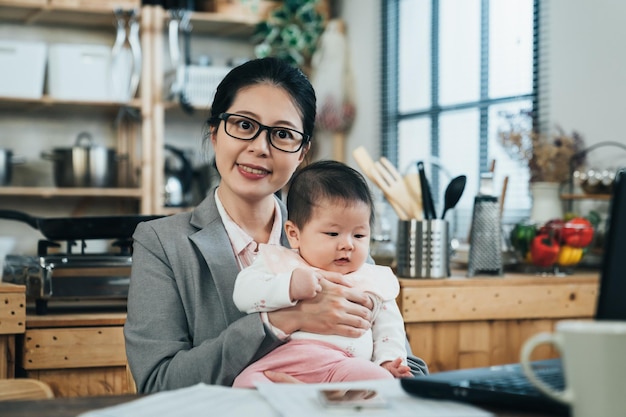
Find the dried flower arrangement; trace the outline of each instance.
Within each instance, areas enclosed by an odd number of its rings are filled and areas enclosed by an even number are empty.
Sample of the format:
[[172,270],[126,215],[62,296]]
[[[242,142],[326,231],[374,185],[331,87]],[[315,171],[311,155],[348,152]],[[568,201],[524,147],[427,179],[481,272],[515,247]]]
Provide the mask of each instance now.
[[530,171],[530,182],[537,182],[543,181],[561,183],[570,180],[571,169],[576,169],[584,165],[585,155],[584,151],[585,145],[583,137],[575,131],[568,135],[560,126],[556,126],[556,132],[550,135],[538,133],[529,128],[530,113],[525,110],[517,114],[504,113],[503,115],[507,120],[507,127],[500,130],[498,134],[500,142],[511,156],[521,161],[526,161]]

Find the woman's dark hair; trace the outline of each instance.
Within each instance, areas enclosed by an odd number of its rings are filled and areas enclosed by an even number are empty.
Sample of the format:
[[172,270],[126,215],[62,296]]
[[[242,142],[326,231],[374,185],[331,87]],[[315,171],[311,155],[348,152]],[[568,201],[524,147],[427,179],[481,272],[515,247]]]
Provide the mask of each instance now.
[[218,116],[229,109],[240,90],[246,87],[264,83],[274,85],[283,89],[291,96],[302,117],[303,127],[303,133],[312,136],[316,117],[316,98],[314,90],[309,80],[300,70],[281,59],[272,57],[251,60],[232,69],[218,85],[211,108],[210,116],[207,122],[211,131],[220,124]]
[[311,219],[313,209],[320,200],[342,201],[349,205],[350,203],[363,202],[370,208],[370,227],[374,222],[374,207],[373,198],[365,178],[356,170],[341,162],[330,160],[322,160],[310,164],[295,173],[290,184],[287,199],[288,218],[301,228]]

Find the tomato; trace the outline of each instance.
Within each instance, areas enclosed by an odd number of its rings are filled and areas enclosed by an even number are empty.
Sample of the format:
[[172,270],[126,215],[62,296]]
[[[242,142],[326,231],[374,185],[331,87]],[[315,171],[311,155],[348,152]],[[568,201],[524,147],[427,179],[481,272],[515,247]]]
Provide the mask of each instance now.
[[530,251],[531,255],[532,263],[537,266],[544,267],[548,267],[554,265],[558,259],[560,247],[557,241],[549,234],[539,234],[533,238]]
[[594,230],[590,221],[585,218],[577,217],[566,222],[561,232],[561,239],[566,245],[577,248],[583,248],[589,245],[593,241]]

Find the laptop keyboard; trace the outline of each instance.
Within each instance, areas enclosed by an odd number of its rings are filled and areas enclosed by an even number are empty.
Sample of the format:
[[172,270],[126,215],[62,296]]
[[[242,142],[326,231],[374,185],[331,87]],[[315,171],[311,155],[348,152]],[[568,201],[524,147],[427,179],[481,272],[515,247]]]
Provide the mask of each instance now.
[[[491,379],[468,380],[468,386],[472,388],[478,388],[487,390],[513,393],[518,394],[542,396],[539,390],[528,380],[524,374],[520,373],[513,373],[506,375],[500,375]],[[565,384],[561,367],[543,367],[534,371],[540,379],[550,386],[558,390],[564,389]]]

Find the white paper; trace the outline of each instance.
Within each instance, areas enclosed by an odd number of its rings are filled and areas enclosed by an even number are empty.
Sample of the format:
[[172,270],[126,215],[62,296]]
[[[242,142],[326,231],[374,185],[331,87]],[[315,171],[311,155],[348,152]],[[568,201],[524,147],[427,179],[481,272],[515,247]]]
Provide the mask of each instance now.
[[[448,401],[424,399],[407,394],[402,388],[399,379],[385,380],[321,384],[278,384],[264,383],[256,385],[259,392],[283,417],[322,417],[337,416],[348,417],[352,416],[401,417],[431,417],[486,417],[493,416],[493,414],[468,404]],[[318,397],[320,389],[370,389],[377,390],[389,403],[388,407],[372,409],[329,409],[324,407]]]
[[185,416],[192,417],[208,416],[239,417],[244,416],[267,417],[278,417],[279,415],[256,390],[231,388],[204,384],[198,384],[191,387],[154,394],[119,405],[90,411],[79,415],[81,417],[177,417]]

